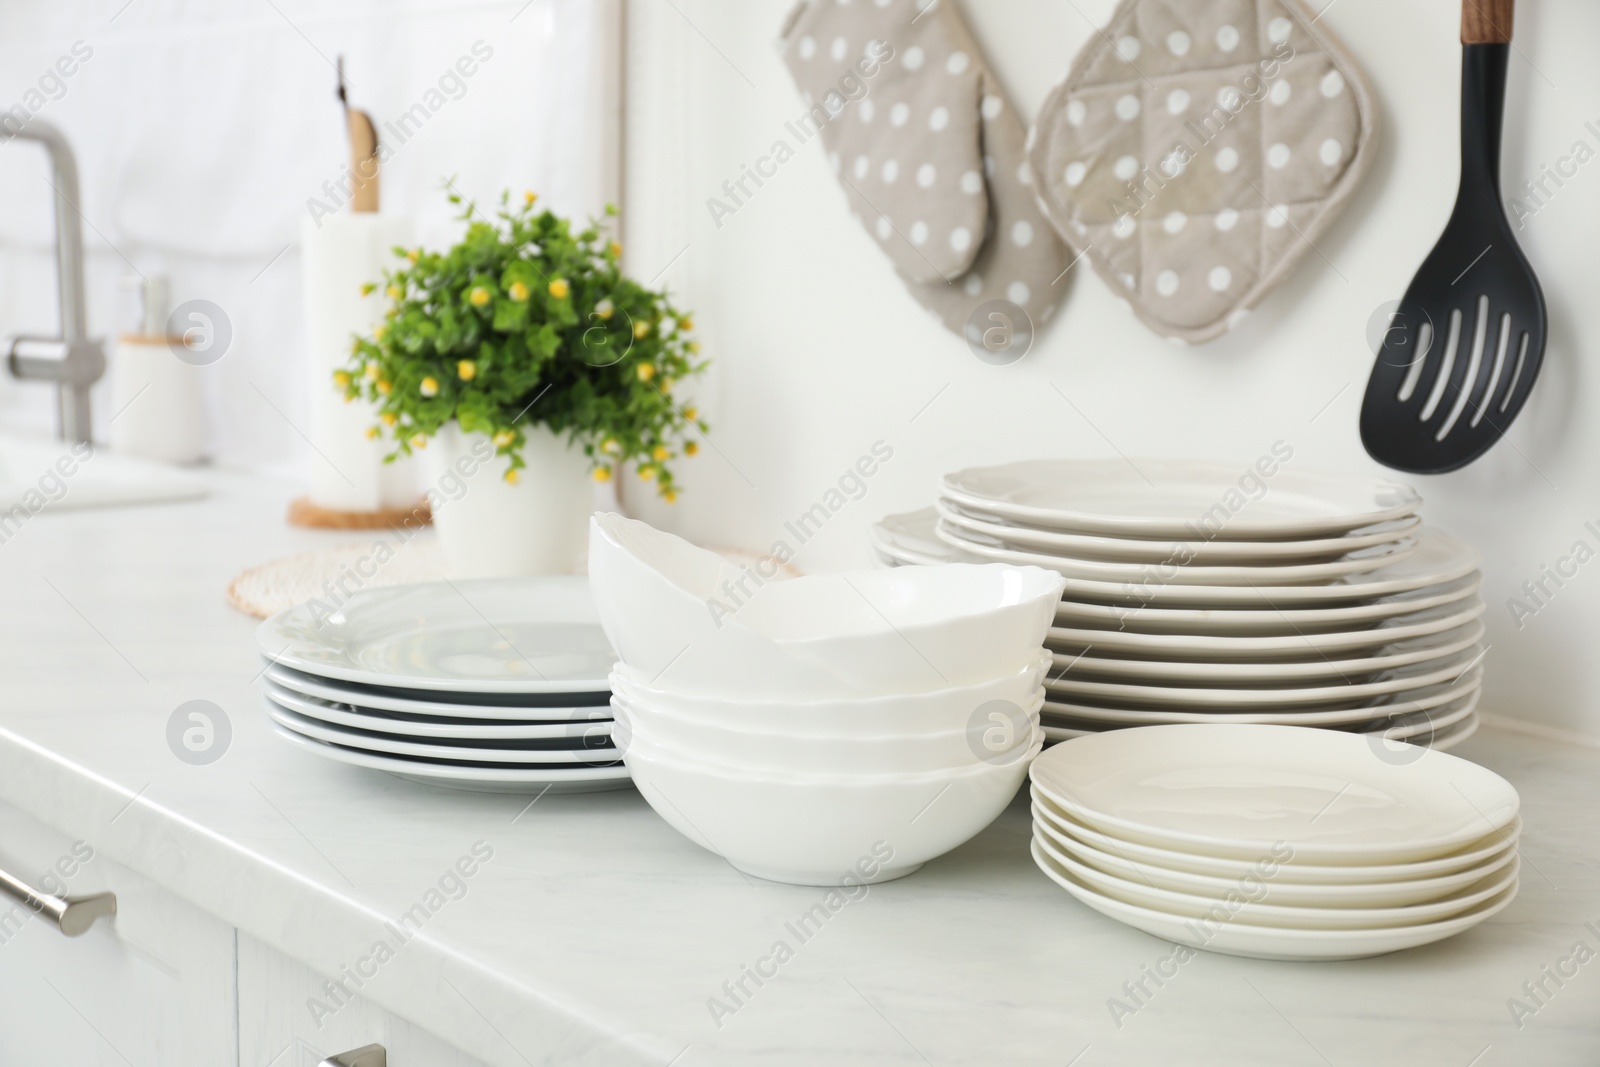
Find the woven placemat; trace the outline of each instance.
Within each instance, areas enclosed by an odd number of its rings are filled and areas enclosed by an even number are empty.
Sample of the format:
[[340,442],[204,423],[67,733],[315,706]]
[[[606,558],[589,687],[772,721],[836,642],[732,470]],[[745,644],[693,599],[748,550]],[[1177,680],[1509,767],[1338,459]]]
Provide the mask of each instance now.
[[441,580],[446,574],[443,556],[434,536],[414,536],[404,543],[395,535],[308,551],[250,568],[234,578],[227,588],[229,603],[246,614],[263,618],[318,597],[335,606],[362,589]]
[[[317,597],[335,607],[353,594],[363,589],[441,580],[448,576],[437,538],[431,534],[414,535],[406,542],[397,534],[304,552],[247,569],[232,580],[226,590],[228,600],[237,610],[262,619]],[[766,573],[776,565],[750,551],[719,546],[711,549],[736,564],[757,568],[757,573]],[[792,578],[803,573],[791,564],[777,564],[775,577]],[[387,544],[387,553],[378,547]]]

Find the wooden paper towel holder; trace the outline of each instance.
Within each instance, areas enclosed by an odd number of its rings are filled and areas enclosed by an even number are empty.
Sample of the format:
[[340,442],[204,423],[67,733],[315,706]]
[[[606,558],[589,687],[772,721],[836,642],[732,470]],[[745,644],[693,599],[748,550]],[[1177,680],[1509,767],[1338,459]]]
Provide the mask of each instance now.
[[[337,95],[344,110],[350,143],[352,192],[349,209],[353,213],[377,213],[379,206],[379,173],[378,140],[376,129],[368,114],[349,105],[341,54],[336,63],[338,80]],[[302,527],[347,530],[413,527],[431,524],[431,509],[425,497],[413,505],[382,508],[371,511],[348,511],[324,507],[313,502],[308,495],[291,500],[287,515],[289,524]]]

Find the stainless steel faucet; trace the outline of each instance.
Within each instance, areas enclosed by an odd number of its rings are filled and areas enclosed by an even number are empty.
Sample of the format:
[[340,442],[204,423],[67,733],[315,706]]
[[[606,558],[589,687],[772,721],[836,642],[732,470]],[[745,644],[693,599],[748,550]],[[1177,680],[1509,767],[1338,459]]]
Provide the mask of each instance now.
[[59,404],[58,436],[65,441],[86,442],[91,439],[90,387],[103,375],[106,363],[101,341],[87,337],[83,260],[84,253],[79,211],[79,187],[75,158],[65,137],[53,126],[34,117],[17,131],[0,133],[0,140],[34,140],[44,147],[51,163],[51,182],[55,195],[56,254],[60,332],[55,339],[25,336],[12,338],[6,346],[10,371],[20,379],[58,382]]

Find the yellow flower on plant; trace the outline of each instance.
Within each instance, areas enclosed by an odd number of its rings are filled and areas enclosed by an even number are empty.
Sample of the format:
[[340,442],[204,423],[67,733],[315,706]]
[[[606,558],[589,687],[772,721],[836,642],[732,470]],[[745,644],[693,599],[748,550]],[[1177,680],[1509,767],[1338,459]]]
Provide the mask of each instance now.
[[619,242],[613,241],[608,246],[608,250],[613,258],[621,257],[622,252],[622,248]]
[[647,363],[640,363],[636,368],[636,375],[641,382],[649,382],[654,378],[656,369],[653,364]]
[[658,445],[652,451],[652,458],[658,461],[665,461],[671,457],[671,452],[665,445]]
[[530,206],[537,200],[538,196],[534,191],[525,191],[524,195],[525,201],[525,205]]
[[515,281],[509,288],[509,295],[512,300],[518,302],[525,302],[529,297],[530,291],[526,284],[520,281]]
[[379,427],[375,426],[370,426],[365,431],[367,439],[377,439],[380,435],[381,431]]
[[601,466],[594,469],[593,474],[593,480],[598,483],[606,483],[612,481],[612,469],[608,466]]
[[488,304],[491,299],[491,295],[487,288],[480,286],[476,286],[470,291],[468,299],[470,304],[475,307],[482,307]]
[[497,432],[493,437],[493,442],[497,448],[502,448],[510,446],[515,441],[515,432],[508,429]]
[[557,278],[550,282],[548,288],[549,294],[556,299],[566,299],[570,294],[570,286],[567,280],[563,278]]
[[650,331],[650,322],[641,320],[634,323],[633,329],[633,333],[636,339],[641,339],[647,336]]
[[379,323],[373,329],[372,334],[374,341],[381,341],[386,334],[388,328],[386,323]]
[[608,297],[599,301],[595,307],[595,314],[603,320],[608,320],[614,315],[614,304]]
[[694,327],[692,318],[688,316],[683,316],[678,319],[678,328],[682,331],[691,331]]
[[392,384],[386,379],[379,379],[376,384],[376,389],[382,395],[389,395],[392,389]]
[[351,383],[351,378],[348,372],[343,370],[333,372],[333,380],[335,384],[341,387],[347,386]]
[[689,341],[685,346],[686,351],[692,354],[700,352],[700,344],[696,341]]
[[369,295],[376,290],[376,286],[374,283],[369,282],[361,284],[360,293],[363,297]]
[[476,366],[473,360],[464,359],[459,361],[457,366],[458,376],[462,381],[470,381],[474,379],[476,374]]
[[520,480],[520,475],[517,469],[508,469],[503,476],[503,480],[510,485],[517,485]]
[[661,494],[666,503],[671,504],[676,503],[678,496],[677,491],[673,489],[666,489]]
[[427,445],[427,438],[421,434],[416,434],[410,440],[411,446],[416,449],[425,449]]
[[429,398],[437,396],[439,391],[439,382],[433,377],[429,376],[424,378],[420,384],[420,391],[422,396]]
[[656,472],[653,466],[647,464],[639,466],[637,473],[641,480],[650,481],[654,479]]
[[404,294],[402,289],[396,285],[390,285],[386,291],[387,296],[394,300],[398,300],[402,298]]
[[406,252],[406,257],[409,263],[414,265],[419,261],[421,252],[419,248]]
[[364,368],[365,377],[369,380],[376,381],[379,376],[380,370],[377,362],[368,362]]
[[675,379],[668,377],[662,380],[660,384],[661,391],[665,394],[670,394],[675,386]]
[[698,454],[699,450],[699,446],[697,442],[693,441],[685,442],[684,449],[685,456],[694,456]]
[[695,421],[698,417],[698,409],[694,406],[688,406],[683,409],[682,413],[685,419],[691,421]]
[[392,427],[397,423],[398,419],[397,414],[386,411],[379,414],[380,420],[386,425]]

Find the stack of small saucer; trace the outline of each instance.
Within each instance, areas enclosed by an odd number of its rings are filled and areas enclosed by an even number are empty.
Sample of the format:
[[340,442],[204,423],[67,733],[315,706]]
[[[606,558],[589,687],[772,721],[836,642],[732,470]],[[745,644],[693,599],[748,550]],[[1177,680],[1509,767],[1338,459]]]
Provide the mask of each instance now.
[[1049,878],[1092,909],[1168,941],[1228,954],[1283,960],[1351,959],[1416,947],[1464,932],[1507,907],[1518,891],[1519,796],[1501,776],[1453,755],[1410,746],[1397,751],[1372,738],[1300,728],[1254,725],[1178,725],[1134,729],[1071,740],[1039,756],[1031,766],[1034,861]]
[[1055,658],[1041,719],[1052,741],[1129,726],[1205,722],[1305,725],[1383,733],[1393,739],[1447,748],[1475,731],[1483,659],[1479,559],[1475,549],[1421,523],[1417,493],[1391,482],[1314,475],[1266,458],[1244,469],[1200,462],[1044,460],[965,470],[946,476],[935,508],[885,518],[872,529],[874,548],[885,565],[991,560],[1053,568],[1068,580],[1047,643]]

